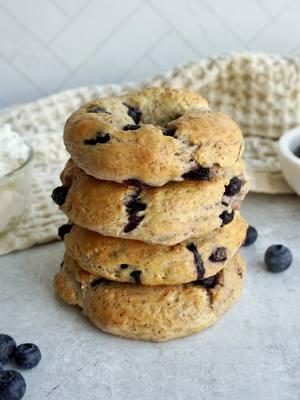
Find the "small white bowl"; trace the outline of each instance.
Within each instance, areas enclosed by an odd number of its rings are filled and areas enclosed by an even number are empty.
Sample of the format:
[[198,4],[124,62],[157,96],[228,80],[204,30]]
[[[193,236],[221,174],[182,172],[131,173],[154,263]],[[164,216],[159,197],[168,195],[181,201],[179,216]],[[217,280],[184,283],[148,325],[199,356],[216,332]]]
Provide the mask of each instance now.
[[295,155],[295,151],[300,145],[300,127],[297,127],[287,132],[280,138],[279,143],[279,158],[281,166],[282,172],[289,185],[293,188],[296,193],[300,196],[300,158]]

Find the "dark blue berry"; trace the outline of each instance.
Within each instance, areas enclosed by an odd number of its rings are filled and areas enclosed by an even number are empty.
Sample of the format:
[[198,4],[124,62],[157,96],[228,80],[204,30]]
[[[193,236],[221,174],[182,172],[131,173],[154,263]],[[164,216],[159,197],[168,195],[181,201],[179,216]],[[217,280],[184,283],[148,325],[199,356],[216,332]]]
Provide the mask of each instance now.
[[219,217],[221,218],[222,222],[222,226],[228,224],[233,221],[234,216],[234,212],[233,210],[230,214],[228,211],[224,211]]
[[96,136],[96,138],[86,139],[84,140],[84,144],[87,145],[95,145],[99,143],[100,144],[104,144],[110,141],[110,135],[107,133],[97,133]]
[[264,260],[268,270],[275,273],[284,271],[285,270],[289,268],[293,260],[293,257],[291,252],[288,248],[283,245],[282,245],[276,244],[278,245],[271,245],[267,250],[265,254]]
[[242,186],[242,181],[237,177],[233,177],[230,181],[228,185],[226,187],[225,185],[225,190],[224,194],[228,196],[233,196],[239,192]]
[[41,359],[41,353],[39,349],[35,344],[29,343],[25,343],[18,346],[17,347],[14,353],[14,359],[17,365],[22,368],[27,369],[31,369],[38,365]]
[[59,186],[54,189],[51,196],[53,201],[59,206],[63,204],[67,195],[69,189],[64,186]]
[[215,275],[213,276],[199,280],[193,282],[193,284],[202,286],[206,288],[210,289],[215,287],[218,281],[218,275]]
[[195,244],[194,243],[190,243],[185,247],[194,254],[194,263],[196,267],[197,273],[197,279],[203,279],[203,278],[205,274],[205,270],[203,261],[201,255],[198,250]]
[[243,244],[243,246],[248,246],[252,244],[256,241],[257,237],[258,236],[257,231],[253,226],[249,225],[247,231],[245,240]]
[[26,384],[24,379],[22,375],[18,372],[14,370],[5,370],[0,372],[0,400],[21,400],[25,394],[26,388]]
[[144,216],[138,216],[134,214],[128,216],[128,222],[125,226],[124,229],[124,233],[126,233],[130,232],[135,229],[144,218]]
[[5,334],[0,334],[0,361],[3,365],[7,364],[12,357],[14,352],[16,348],[16,343],[14,339],[10,336]]
[[124,126],[123,129],[124,131],[137,130],[141,128],[141,126],[139,125],[128,124]]
[[141,211],[143,211],[147,208],[147,204],[143,203],[141,199],[139,199],[140,189],[139,189],[133,194],[132,194],[130,199],[129,199],[125,202],[126,210],[126,211],[128,215],[128,221],[124,228],[124,232],[127,233],[135,229],[144,218],[144,216],[138,216],[137,213]]
[[123,103],[128,109],[128,115],[132,118],[135,123],[135,124],[139,124],[141,116],[142,113],[136,108],[129,105],[125,103]]
[[225,247],[218,247],[220,248],[216,248],[212,253],[209,258],[210,261],[215,262],[222,262],[226,261],[227,257],[227,252]]
[[182,175],[182,177],[186,180],[210,180],[210,169],[199,166],[195,168],[194,168],[190,171]]
[[133,279],[134,279],[136,283],[141,283],[141,279],[140,278],[142,273],[143,272],[138,270],[136,271],[131,272],[131,274],[130,274]]
[[129,265],[127,264],[120,264],[120,268],[124,270],[124,269],[128,269]]
[[127,213],[136,213],[140,211],[144,211],[147,207],[148,206],[144,203],[138,198],[133,198],[129,200],[128,200],[125,205],[126,205],[126,209]]
[[58,236],[62,239],[64,239],[64,236],[71,231],[73,225],[71,224],[65,224],[61,226],[58,229]]

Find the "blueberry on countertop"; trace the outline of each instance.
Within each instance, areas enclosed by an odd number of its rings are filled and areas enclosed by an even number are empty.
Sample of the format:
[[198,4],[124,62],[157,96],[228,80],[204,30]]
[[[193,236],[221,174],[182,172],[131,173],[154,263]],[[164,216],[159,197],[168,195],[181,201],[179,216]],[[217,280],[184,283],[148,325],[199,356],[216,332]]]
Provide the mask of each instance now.
[[267,250],[265,254],[264,260],[268,270],[275,273],[281,272],[289,268],[293,260],[293,257],[291,252],[286,246],[277,244],[278,245],[271,245]]
[[26,388],[26,384],[24,379],[22,375],[18,372],[14,370],[4,370],[0,372],[0,400],[21,400],[25,394]]
[[35,344],[29,343],[25,343],[18,346],[17,347],[14,353],[14,359],[16,364],[20,367],[24,369],[31,369],[38,365],[41,359],[41,353],[39,349]]
[[258,234],[256,228],[250,225],[249,225],[247,230],[246,237],[244,241],[243,246],[247,246],[251,245],[256,241]]
[[13,354],[16,348],[16,343],[14,339],[10,336],[5,334],[0,334],[0,361],[3,365],[7,364],[12,357]]

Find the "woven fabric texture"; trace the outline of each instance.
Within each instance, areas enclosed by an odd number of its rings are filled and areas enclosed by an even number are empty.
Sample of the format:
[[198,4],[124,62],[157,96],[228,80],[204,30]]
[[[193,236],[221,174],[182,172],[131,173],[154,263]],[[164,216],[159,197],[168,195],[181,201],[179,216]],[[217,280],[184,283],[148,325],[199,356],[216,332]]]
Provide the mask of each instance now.
[[283,132],[300,124],[300,57],[289,58],[259,54],[238,54],[224,57],[216,57],[178,67],[166,73],[135,84],[131,83],[119,85],[93,86],[65,91],[13,109],[0,114],[0,124],[9,123],[13,129],[22,134],[33,146],[35,152],[33,181],[30,208],[19,225],[15,229],[0,237],[0,255],[57,239],[57,227],[67,221],[50,197],[53,188],[59,184],[59,174],[68,158],[62,139],[63,126],[67,117],[83,103],[97,97],[116,95],[147,86],[159,86],[184,87],[199,93],[208,99],[212,109],[226,112],[241,126],[245,139],[245,151],[244,155],[252,181],[252,191],[270,193],[292,193],[281,174],[277,153],[277,141]]

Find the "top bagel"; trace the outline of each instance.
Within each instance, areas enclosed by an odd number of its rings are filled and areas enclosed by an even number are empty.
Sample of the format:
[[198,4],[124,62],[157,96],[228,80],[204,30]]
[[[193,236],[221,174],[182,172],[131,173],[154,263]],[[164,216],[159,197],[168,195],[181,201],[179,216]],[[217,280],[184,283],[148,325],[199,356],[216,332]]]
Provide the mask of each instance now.
[[64,140],[66,147],[76,164],[88,174],[98,179],[127,183],[143,184],[160,187],[169,181],[178,181],[186,179],[197,180],[208,180],[218,171],[231,167],[241,156],[243,149],[243,138],[240,129],[229,117],[222,113],[210,111],[207,101],[200,96],[184,89],[156,88],[150,88],[118,97],[108,97],[94,100],[84,105],[67,120],[64,132]]

